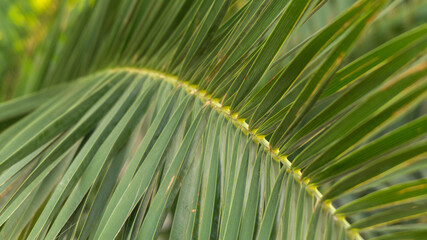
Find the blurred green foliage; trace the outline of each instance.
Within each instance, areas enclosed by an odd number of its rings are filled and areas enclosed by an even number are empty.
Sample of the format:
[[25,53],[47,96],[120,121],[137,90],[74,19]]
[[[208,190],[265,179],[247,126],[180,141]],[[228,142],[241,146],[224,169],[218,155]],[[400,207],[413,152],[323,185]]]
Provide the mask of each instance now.
[[52,29],[62,27],[58,24],[63,22],[63,18],[68,16],[71,11],[83,5],[94,1],[84,0],[68,0],[64,1],[56,0],[2,0],[0,3],[0,77],[1,81],[0,88],[0,101],[4,101],[30,92],[35,89],[24,87],[18,87],[19,84],[24,85],[32,68],[39,67],[38,63],[47,50],[49,43],[47,40],[52,33]]
[[0,99],[5,100],[13,97],[14,83],[19,76],[22,68],[29,68],[31,64],[31,59],[39,42],[44,38],[53,20],[58,4],[58,0],[2,0],[0,3],[0,77],[2,80],[0,87]]

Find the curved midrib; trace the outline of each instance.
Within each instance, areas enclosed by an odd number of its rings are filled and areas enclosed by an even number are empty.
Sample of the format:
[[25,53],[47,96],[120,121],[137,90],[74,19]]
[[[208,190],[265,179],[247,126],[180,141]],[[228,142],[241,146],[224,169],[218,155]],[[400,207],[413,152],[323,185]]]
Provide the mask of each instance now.
[[314,196],[317,200],[316,204],[321,203],[324,209],[328,210],[333,215],[336,222],[344,227],[349,235],[355,239],[363,239],[358,232],[354,230],[350,231],[348,230],[350,225],[344,217],[335,215],[336,208],[329,202],[320,201],[323,195],[315,186],[308,185],[309,179],[306,181],[301,181],[301,173],[298,169],[297,171],[291,168],[291,163],[285,156],[279,156],[279,151],[270,149],[270,144],[263,136],[259,135],[254,132],[249,130],[248,125],[245,121],[245,119],[239,119],[237,114],[232,114],[227,106],[223,106],[219,101],[219,99],[214,99],[207,95],[206,95],[204,91],[199,91],[196,85],[191,85],[187,82],[178,80],[179,77],[158,71],[144,68],[126,67],[121,67],[119,68],[114,68],[106,70],[108,72],[112,72],[125,71],[150,76],[160,78],[174,86],[182,86],[187,93],[187,94],[194,95],[198,98],[205,104],[210,106],[229,120],[233,122],[234,125],[242,130],[242,132],[251,137],[253,141],[264,146],[264,150],[270,153],[273,159],[282,163],[287,168],[288,172],[292,172],[295,180],[303,186],[310,195]]

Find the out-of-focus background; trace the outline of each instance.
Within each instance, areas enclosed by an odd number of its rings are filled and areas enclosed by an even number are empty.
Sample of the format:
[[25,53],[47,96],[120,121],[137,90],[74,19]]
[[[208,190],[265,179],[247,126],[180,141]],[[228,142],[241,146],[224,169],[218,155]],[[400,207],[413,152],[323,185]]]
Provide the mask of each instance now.
[[41,56],[49,51],[48,47],[53,42],[48,40],[56,39],[54,29],[57,28],[61,32],[63,31],[67,20],[73,11],[77,11],[85,4],[90,4],[90,2],[83,0],[0,0],[0,78],[1,82],[0,87],[0,101],[4,101],[17,96],[23,95],[35,89],[26,89],[25,86],[19,86],[20,79],[27,78],[31,68],[40,66]]

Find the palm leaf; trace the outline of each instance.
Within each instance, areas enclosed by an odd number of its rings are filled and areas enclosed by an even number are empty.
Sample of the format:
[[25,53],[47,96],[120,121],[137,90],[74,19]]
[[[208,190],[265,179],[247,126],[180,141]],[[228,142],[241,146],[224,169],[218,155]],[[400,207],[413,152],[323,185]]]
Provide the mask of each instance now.
[[43,60],[35,63],[18,83],[26,89],[17,88],[17,94],[35,92],[0,104],[0,235],[2,239],[194,239],[405,239],[421,239],[425,238],[426,188],[426,123],[427,23],[416,21],[404,30],[373,46],[366,44],[376,36],[372,27],[403,18],[397,12],[404,8],[417,9],[426,5],[420,1],[378,1],[360,0],[352,4],[340,1],[282,0],[184,0],[168,1],[146,0],[108,0],[82,3],[72,11],[61,5]]

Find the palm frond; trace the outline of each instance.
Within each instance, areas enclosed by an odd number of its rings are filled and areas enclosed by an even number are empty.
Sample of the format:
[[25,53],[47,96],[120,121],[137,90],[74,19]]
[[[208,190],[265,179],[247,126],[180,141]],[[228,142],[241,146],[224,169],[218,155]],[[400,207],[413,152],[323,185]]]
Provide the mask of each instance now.
[[386,239],[425,239],[427,132],[425,102],[427,95],[427,23],[418,20],[405,29],[373,47],[367,43],[377,36],[373,29],[386,21],[402,19],[394,12],[400,9],[427,6],[421,1],[380,1],[359,0],[354,3],[302,0],[174,0],[104,0],[81,3],[73,12],[63,8],[47,42],[43,60],[35,63],[17,91],[34,93],[0,104],[0,235],[2,239],[194,239]]

